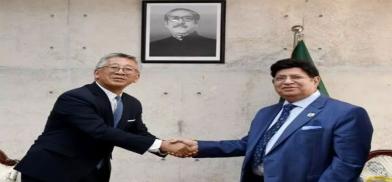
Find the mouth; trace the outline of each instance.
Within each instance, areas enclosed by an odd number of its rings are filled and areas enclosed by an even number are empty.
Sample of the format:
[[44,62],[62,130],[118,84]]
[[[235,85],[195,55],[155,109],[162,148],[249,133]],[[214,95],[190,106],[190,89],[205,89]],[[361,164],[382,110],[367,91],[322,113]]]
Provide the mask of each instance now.
[[127,81],[125,80],[127,79],[120,77],[115,77],[111,79],[114,81],[119,82]]
[[179,28],[177,27],[183,28],[187,28],[189,27],[183,24],[179,24],[172,27],[175,28]]
[[289,91],[297,88],[293,87],[283,87],[282,90],[286,90]]

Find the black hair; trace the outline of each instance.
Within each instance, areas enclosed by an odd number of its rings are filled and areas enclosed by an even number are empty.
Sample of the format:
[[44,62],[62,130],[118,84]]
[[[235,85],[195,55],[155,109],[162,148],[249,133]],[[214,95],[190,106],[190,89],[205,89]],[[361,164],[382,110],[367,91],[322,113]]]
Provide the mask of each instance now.
[[286,59],[283,59],[278,61],[271,65],[270,69],[271,71],[271,76],[274,77],[276,76],[277,72],[284,69],[295,68],[299,68],[303,70],[308,76],[313,78],[314,77],[319,76],[319,73],[315,65],[310,62],[307,62],[302,60],[298,60],[290,58]]

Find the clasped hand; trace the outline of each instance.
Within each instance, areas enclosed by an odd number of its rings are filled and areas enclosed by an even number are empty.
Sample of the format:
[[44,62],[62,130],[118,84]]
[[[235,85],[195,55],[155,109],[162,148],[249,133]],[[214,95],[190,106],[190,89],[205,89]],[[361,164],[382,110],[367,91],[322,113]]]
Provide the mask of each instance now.
[[196,155],[198,151],[198,148],[197,141],[189,139],[171,139],[169,140],[165,140],[163,141],[160,149],[162,150],[160,151],[166,152],[171,155],[178,157],[184,158],[185,157],[192,157]]

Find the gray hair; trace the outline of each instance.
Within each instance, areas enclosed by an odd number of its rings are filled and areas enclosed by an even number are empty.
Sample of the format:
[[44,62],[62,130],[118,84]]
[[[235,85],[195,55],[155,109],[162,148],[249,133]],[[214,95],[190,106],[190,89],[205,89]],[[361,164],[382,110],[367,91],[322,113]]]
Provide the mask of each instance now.
[[200,19],[200,14],[190,9],[182,8],[176,8],[174,9],[173,9],[168,12],[164,15],[164,19],[166,23],[168,21],[168,17],[172,12],[177,11],[181,11],[179,10],[186,11],[187,11],[192,14],[193,18],[197,24]]
[[136,57],[126,54],[122,53],[111,53],[101,58],[96,65],[95,70],[96,70],[103,67],[107,64],[108,60],[115,57],[126,58],[133,61],[137,64],[139,63],[136,61]]

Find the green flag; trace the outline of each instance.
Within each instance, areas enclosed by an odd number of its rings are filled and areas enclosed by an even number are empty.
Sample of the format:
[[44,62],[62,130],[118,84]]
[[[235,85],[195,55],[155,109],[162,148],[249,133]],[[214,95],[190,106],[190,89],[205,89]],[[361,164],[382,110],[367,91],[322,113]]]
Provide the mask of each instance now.
[[[291,58],[298,60],[300,60],[304,61],[309,62],[314,65],[313,61],[309,53],[303,40],[300,40],[297,44],[295,48],[292,53]],[[329,96],[329,95],[324,85],[322,80],[321,79],[318,88],[318,90],[323,94],[327,96]]]

